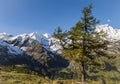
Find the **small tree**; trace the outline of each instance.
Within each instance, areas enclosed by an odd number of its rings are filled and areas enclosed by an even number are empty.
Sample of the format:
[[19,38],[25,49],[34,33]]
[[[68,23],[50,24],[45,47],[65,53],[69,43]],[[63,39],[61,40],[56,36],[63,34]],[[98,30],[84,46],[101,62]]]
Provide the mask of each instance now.
[[100,65],[99,60],[98,62],[99,58],[99,57],[104,56],[106,57],[107,55],[104,50],[108,49],[107,48],[108,41],[107,41],[103,39],[105,34],[101,33],[97,33],[94,31],[95,27],[98,22],[91,14],[92,5],[90,5],[84,8],[82,14],[83,12],[83,17],[81,19],[81,21],[80,21],[72,28],[68,31],[66,32],[61,32],[63,31],[59,28],[55,31],[53,36],[58,39],[59,39],[60,43],[60,44],[62,47],[62,56],[68,57],[68,59],[73,60],[79,63],[81,70],[81,81],[84,82],[86,77],[85,76],[86,73],[84,72],[86,71],[85,68],[86,65]]

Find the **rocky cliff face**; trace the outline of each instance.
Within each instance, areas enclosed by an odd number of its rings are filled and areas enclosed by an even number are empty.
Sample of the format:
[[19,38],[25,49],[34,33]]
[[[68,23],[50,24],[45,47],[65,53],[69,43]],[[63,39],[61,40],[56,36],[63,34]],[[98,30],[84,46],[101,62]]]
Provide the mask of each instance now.
[[[50,75],[50,73],[54,73],[54,71],[58,68],[62,68],[67,66],[68,64],[67,60],[61,57],[60,55],[56,54],[55,54],[49,50],[48,51],[41,42],[36,39],[34,39],[30,34],[30,36],[25,34],[16,36],[9,35],[5,34],[1,34],[0,37],[1,35],[0,44],[0,64],[3,65],[21,65],[21,64],[26,66],[27,67],[37,72],[42,74],[43,75]],[[44,39],[43,41],[45,41]]]

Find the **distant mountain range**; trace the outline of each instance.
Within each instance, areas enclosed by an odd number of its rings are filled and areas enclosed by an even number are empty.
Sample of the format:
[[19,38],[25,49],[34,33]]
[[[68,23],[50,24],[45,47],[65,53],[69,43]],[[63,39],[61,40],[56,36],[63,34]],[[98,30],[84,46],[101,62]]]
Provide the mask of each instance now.
[[17,35],[15,36],[4,33],[1,33],[0,36],[0,65],[21,65],[21,64],[26,66],[26,67],[35,71],[42,74],[43,75],[47,75],[54,72],[58,66],[60,68],[68,66],[68,61],[57,54],[52,52],[52,48],[50,46],[50,40],[48,40],[53,38],[48,36],[50,35],[46,34],[43,35],[36,32],[33,32],[35,33],[25,34]]
[[[30,68],[35,70],[36,71],[43,73],[42,71],[44,70],[44,75],[52,72],[53,74],[54,70],[54,69],[51,68],[62,67],[66,67],[68,64],[67,60],[63,58],[58,54],[56,54],[61,52],[61,46],[59,44],[59,40],[58,40],[54,38],[50,35],[46,33],[47,34],[42,34],[35,32],[29,34],[11,35],[4,33],[0,33],[0,64],[5,65],[11,65],[22,64],[26,65]],[[100,25],[96,27],[95,31],[99,32],[102,31],[106,33],[107,34],[106,39],[108,39],[111,43],[108,45],[109,49],[108,53],[116,54],[120,53],[120,29],[115,29],[110,26],[107,24],[103,25]],[[54,43],[56,44],[53,44]]]
[[[21,54],[26,51],[27,47],[28,47],[26,43],[32,44],[30,43],[33,41],[40,44],[43,47],[47,50],[52,52],[56,52],[60,53],[61,45],[60,47],[59,42],[58,40],[54,38],[50,35],[46,33],[47,34],[41,34],[36,32],[32,32],[34,33],[26,34],[15,35],[11,35],[4,33],[0,33],[0,45],[2,46],[6,46],[8,49],[8,53],[19,54]],[[108,39],[110,41],[115,43],[115,42],[119,43],[118,42],[120,39],[120,29],[116,29],[112,27],[107,24],[103,25],[100,25],[96,27],[95,31],[99,32],[102,31],[107,34],[106,39]],[[53,45],[51,44],[56,43]]]
[[[57,41],[58,41],[58,40],[54,38],[50,35],[46,33],[47,34],[42,34],[35,32],[28,34],[23,34],[17,35],[15,36],[4,33],[0,33],[0,42],[1,46],[2,44],[7,46],[8,47],[9,45],[10,50],[9,48],[10,53],[14,53],[17,54],[24,53],[21,51],[25,51],[26,47],[27,46],[20,46],[22,47],[16,46],[19,41],[19,44],[23,44],[24,43],[26,39],[33,40],[38,42],[46,49],[50,51],[54,51],[53,52],[57,51],[61,48],[59,44],[60,43],[55,42]],[[103,25],[100,25],[96,27],[95,31],[99,32],[102,31],[106,33],[107,34],[106,38],[110,41],[119,41],[120,39],[120,29],[115,29],[107,24]],[[12,44],[8,45],[10,44],[3,42],[6,41],[10,43]],[[57,44],[52,45],[51,46],[52,42],[55,43]],[[15,41],[14,44],[13,46],[13,41]]]
[[[22,44],[23,44],[23,43],[26,39],[33,40],[40,43],[43,47],[50,51],[56,51],[58,49],[58,45],[56,48],[54,44],[54,46],[51,46],[51,41],[55,41],[58,40],[54,38],[50,35],[46,33],[47,34],[42,34],[35,32],[34,32],[29,34],[25,34],[15,35],[15,36],[4,33],[0,33],[0,39],[1,43],[3,41],[11,42],[10,43],[16,40],[18,42]],[[21,50],[25,51],[26,47],[25,49],[25,45],[24,47],[19,47],[20,50],[18,51],[17,48],[18,50],[18,46],[15,46],[11,45],[11,48],[14,47],[17,49],[13,51],[17,52],[16,53],[16,54],[21,52],[20,51],[23,51]],[[16,45],[15,42],[14,44]]]

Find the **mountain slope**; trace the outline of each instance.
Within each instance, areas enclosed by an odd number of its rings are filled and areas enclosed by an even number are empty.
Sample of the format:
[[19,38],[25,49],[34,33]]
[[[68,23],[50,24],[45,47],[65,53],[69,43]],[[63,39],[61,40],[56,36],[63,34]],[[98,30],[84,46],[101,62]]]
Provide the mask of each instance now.
[[[60,68],[68,66],[68,64],[67,60],[63,58],[57,54],[56,53],[56,52],[59,53],[61,52],[61,46],[59,44],[59,40],[54,38],[48,34],[47,33],[42,35],[36,32],[32,32],[34,33],[27,34],[23,34],[17,35],[15,36],[4,33],[1,33],[0,36],[0,63],[3,64],[7,65],[9,64],[13,65],[18,64],[24,64],[28,66],[32,69],[40,73],[44,72],[44,75],[47,75],[54,72],[58,67]],[[101,25],[96,27],[95,31],[99,32],[102,31],[106,33],[107,35],[107,37],[106,37],[110,42],[110,44],[108,46],[108,53],[112,55],[113,54],[120,54],[120,31],[119,29],[115,29],[108,25]]]
[[3,40],[0,40],[0,48],[6,48],[7,49],[6,53],[11,54],[19,55],[24,53],[23,52],[19,47],[11,45]]
[[[46,44],[48,43],[45,43],[46,38],[43,36],[43,37],[39,36],[41,35],[35,35],[38,33],[34,33],[30,34],[23,34],[15,36],[4,34],[0,34],[1,38],[0,43],[0,64],[3,65],[26,65],[24,66],[39,73],[45,76],[45,75],[50,76],[52,75],[50,74],[55,72],[57,68],[62,68],[68,66],[68,64],[67,60],[63,58],[59,55],[58,54],[54,54],[54,53],[46,49],[44,45],[40,42],[42,42]],[[42,37],[40,38],[38,37]],[[44,37],[44,39],[42,38]],[[43,40],[40,40],[41,39]]]
[[120,40],[120,29],[116,29],[112,27],[107,24],[103,25],[100,25],[96,27],[95,31],[97,32],[104,31],[102,32],[106,33],[107,37],[106,38],[111,41],[116,41]]

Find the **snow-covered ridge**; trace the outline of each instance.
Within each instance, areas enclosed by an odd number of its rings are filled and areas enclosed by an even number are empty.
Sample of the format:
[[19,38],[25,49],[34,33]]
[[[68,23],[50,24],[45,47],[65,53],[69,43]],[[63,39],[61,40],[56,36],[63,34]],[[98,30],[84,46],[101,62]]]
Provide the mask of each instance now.
[[11,45],[12,44],[9,44],[3,40],[1,38],[0,41],[0,47],[6,47],[8,49],[7,53],[12,54],[18,55],[23,54],[23,52],[19,47]]
[[[50,47],[50,40],[51,36],[50,35],[46,33],[47,34],[42,34],[35,32],[29,34],[25,34],[15,35],[15,36],[4,33],[0,33],[0,39],[4,40],[9,42],[10,40],[10,42],[15,40],[18,39],[16,40],[22,43],[25,42],[26,39],[31,39],[37,41],[45,48],[49,50],[51,50]],[[25,50],[22,48],[21,48],[21,49]]]
[[43,35],[45,34],[41,34],[37,32],[34,32],[27,35],[32,39],[39,41],[43,46],[44,48],[49,49],[49,45],[48,34]]
[[[59,41],[51,36],[50,34],[44,33],[46,34],[41,34],[37,32],[34,32],[29,34],[25,34],[15,35],[15,36],[4,33],[0,33],[0,39],[4,40],[10,42],[8,41],[13,41],[17,39],[17,41],[22,42],[20,43],[24,43],[26,39],[31,39],[37,41],[41,44],[42,44],[42,46],[48,50],[56,52],[59,52],[61,48],[60,44],[59,46]],[[107,24],[103,25],[100,25],[96,27],[95,31],[98,32],[102,31],[107,34],[107,37],[106,38],[111,41],[116,41],[120,40],[120,29],[116,29],[112,27]],[[19,48],[15,46],[9,44],[9,45],[10,47],[14,47],[18,49],[16,49],[10,48],[13,49],[13,51],[16,50],[16,53],[18,51],[22,53],[20,50],[23,49],[21,50],[25,51],[25,47],[21,47],[19,51]],[[1,46],[2,44],[2,42],[0,42]],[[53,46],[52,43],[55,43]],[[4,45],[8,45],[8,44],[4,44]]]
[[97,32],[104,31],[102,32],[106,33],[107,37],[105,37],[109,40],[114,41],[120,40],[120,29],[116,29],[112,27],[107,24],[103,25],[100,25],[96,27],[95,31]]

